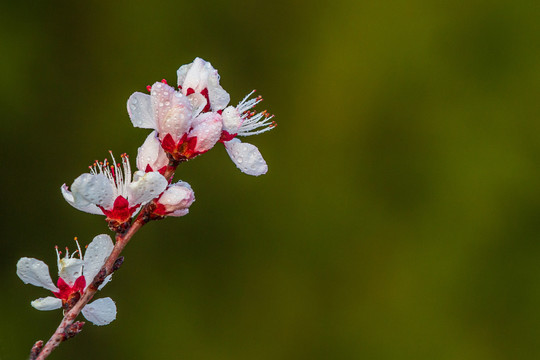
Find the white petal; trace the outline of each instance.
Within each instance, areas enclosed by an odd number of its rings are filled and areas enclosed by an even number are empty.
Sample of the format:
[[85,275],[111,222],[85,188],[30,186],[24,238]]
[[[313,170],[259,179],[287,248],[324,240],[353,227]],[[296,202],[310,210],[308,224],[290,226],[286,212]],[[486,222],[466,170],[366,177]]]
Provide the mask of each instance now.
[[89,203],[84,204],[86,205],[77,204],[75,203],[73,195],[68,189],[67,185],[63,184],[61,188],[61,191],[64,198],[70,205],[81,211],[93,214],[103,215],[103,213],[101,209],[99,209],[96,205]]
[[90,285],[108,258],[112,251],[114,246],[113,242],[110,236],[105,234],[102,234],[95,237],[91,243],[87,247],[84,257],[84,268],[83,270],[86,282],[86,286]]
[[189,100],[181,93],[176,91],[168,85],[158,82],[152,86],[151,93],[151,102],[157,127],[156,128],[161,139],[167,134],[170,134],[176,142],[189,130],[192,116],[192,109]]
[[46,297],[44,298],[40,298],[35,300],[31,302],[31,306],[38,310],[40,310],[45,311],[58,309],[62,307],[62,300],[58,298],[52,297]]
[[83,261],[79,259],[73,258],[61,258],[59,262],[59,275],[68,285],[72,286],[77,279],[82,275],[82,269]]
[[80,206],[88,206],[89,203],[101,206],[108,210],[113,207],[114,200],[116,199],[115,190],[109,179],[103,174],[94,175],[94,174],[85,173],[75,179],[71,187],[72,192],[74,199],[75,205]]
[[141,171],[146,171],[148,165],[151,169],[152,167],[152,171],[156,171],[168,165],[169,161],[167,156],[161,145],[161,144],[157,136],[157,131],[153,131],[147,138],[141,147],[139,147],[136,161],[137,163],[137,168]]
[[196,93],[200,93],[203,89],[207,88],[212,111],[216,111],[224,109],[230,101],[230,95],[219,85],[219,75],[217,70],[208,62],[200,58],[196,58],[192,64],[185,65],[179,68],[177,72],[178,78],[178,85],[182,86],[182,93],[187,94],[187,89],[192,88]]
[[209,78],[209,86],[208,86],[210,102],[211,102],[211,109],[214,111],[222,110],[227,106],[230,100],[230,96],[219,84],[219,77],[216,70],[216,75]]
[[165,192],[163,193],[158,202],[164,206],[167,212],[172,212],[166,215],[179,216],[183,216],[188,213],[188,209],[195,200],[194,193],[190,185],[185,182],[180,181],[169,186]]
[[106,325],[110,323],[116,319],[116,315],[117,311],[114,301],[108,297],[106,298],[99,299],[85,306],[82,310],[82,314],[86,319],[94,324],[99,326]]
[[42,261],[32,258],[23,257],[18,261],[17,266],[17,274],[20,278],[25,284],[31,284],[35,286],[39,286],[52,291],[57,291],[59,290],[54,284],[51,279],[48,266]]
[[134,206],[138,204],[144,204],[157,197],[166,189],[168,182],[162,175],[157,172],[151,172],[143,174],[141,172],[137,172],[136,176],[134,176],[135,181],[128,185],[128,199],[130,206]]
[[192,67],[193,63],[189,63],[191,64],[186,64],[181,66],[177,71],[178,82],[178,86],[183,86],[186,76],[187,73],[191,67]]
[[232,160],[241,171],[249,175],[258,176],[264,174],[268,171],[268,166],[256,146],[248,143],[242,143],[239,139],[235,138],[230,141],[224,143],[226,149]]
[[189,137],[197,137],[197,142],[195,147],[195,151],[200,152],[204,152],[210,150],[217,142],[220,138],[222,131],[222,123],[221,116],[217,113],[208,112],[200,115],[193,121],[193,129],[189,132]]
[[127,103],[127,107],[128,113],[132,122],[135,127],[143,128],[156,129],[156,123],[152,109],[150,95],[139,92],[134,92],[130,97]]
[[167,216],[180,217],[187,215],[189,213],[189,209],[181,209],[172,212],[168,214],[167,215]]

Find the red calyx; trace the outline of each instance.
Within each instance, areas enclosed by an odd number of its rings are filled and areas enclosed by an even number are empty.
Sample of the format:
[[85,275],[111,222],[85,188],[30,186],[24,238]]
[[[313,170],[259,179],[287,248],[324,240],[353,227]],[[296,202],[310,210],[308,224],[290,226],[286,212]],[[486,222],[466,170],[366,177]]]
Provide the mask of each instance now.
[[224,130],[223,129],[221,136],[219,140],[219,142],[223,143],[229,141],[233,139],[237,136],[237,133],[231,134],[228,132]]
[[72,287],[68,284],[61,278],[58,279],[57,286],[60,290],[57,292],[53,292],[53,294],[64,302],[68,300],[72,295],[78,292],[82,294],[86,285],[86,281],[83,275],[77,278]]
[[[157,170],[161,175],[164,175],[168,167],[169,166],[163,166],[163,167]],[[152,172],[154,171],[152,167],[148,164],[147,165],[145,169],[145,173]]]
[[176,143],[170,134],[167,134],[161,142],[163,149],[168,153],[176,160],[187,160],[192,158],[203,153],[195,150],[197,143],[197,136],[188,138],[188,134],[184,134],[180,140]]
[[128,222],[131,218],[132,214],[135,212],[139,205],[133,207],[129,207],[129,203],[123,196],[119,196],[115,199],[112,210],[105,210],[104,208],[100,208],[107,217],[107,221],[113,221],[122,224]]

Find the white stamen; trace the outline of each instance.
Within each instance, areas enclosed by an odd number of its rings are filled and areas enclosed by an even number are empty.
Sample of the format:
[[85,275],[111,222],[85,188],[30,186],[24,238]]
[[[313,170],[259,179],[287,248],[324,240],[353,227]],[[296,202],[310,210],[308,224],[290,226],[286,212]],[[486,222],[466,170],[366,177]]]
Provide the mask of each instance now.
[[93,165],[90,169],[91,174],[95,175],[100,174],[104,174],[113,186],[115,198],[119,196],[127,197],[128,189],[128,185],[131,183],[132,175],[129,161],[129,157],[125,154],[121,154],[122,164],[117,164],[113,154],[109,151],[112,159],[113,165],[110,165],[107,159],[102,162],[95,161]]
[[275,128],[275,123],[271,119],[275,116],[271,115],[269,116],[266,111],[258,113],[252,112],[250,110],[263,100],[260,96],[249,100],[247,99],[256,91],[253,90],[240,102],[236,108],[242,121],[237,133],[238,136],[248,136],[260,134]]

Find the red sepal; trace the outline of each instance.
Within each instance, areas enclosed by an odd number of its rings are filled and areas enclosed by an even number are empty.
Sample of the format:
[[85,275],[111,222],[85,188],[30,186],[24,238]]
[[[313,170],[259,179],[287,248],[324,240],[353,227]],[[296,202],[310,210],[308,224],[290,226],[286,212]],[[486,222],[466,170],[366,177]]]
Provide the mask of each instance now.
[[197,137],[188,137],[185,133],[180,140],[176,144],[175,142],[170,134],[167,134],[161,142],[163,149],[168,153],[176,160],[185,160],[190,159],[194,157],[203,153],[195,150],[197,143]]
[[228,132],[224,130],[223,130],[220,137],[219,142],[223,143],[229,141],[233,139],[237,136],[237,133],[231,134]]
[[206,98],[207,102],[206,106],[205,107],[202,111],[204,112],[208,112],[210,109],[210,104],[209,93],[207,88],[204,88],[200,93]]
[[106,210],[102,208],[101,209],[106,216],[107,216],[107,220],[113,220],[118,223],[122,224],[128,222],[131,218],[132,214],[135,212],[139,205],[131,207],[129,207],[129,202],[123,196],[119,196],[115,199],[112,210]]
[[86,285],[86,281],[84,277],[85,276],[81,276],[74,282],[73,286],[71,286],[65,282],[62,278],[59,278],[57,282],[57,286],[60,290],[57,292],[52,292],[56,297],[64,301],[68,300],[73,293],[79,292],[82,294]]

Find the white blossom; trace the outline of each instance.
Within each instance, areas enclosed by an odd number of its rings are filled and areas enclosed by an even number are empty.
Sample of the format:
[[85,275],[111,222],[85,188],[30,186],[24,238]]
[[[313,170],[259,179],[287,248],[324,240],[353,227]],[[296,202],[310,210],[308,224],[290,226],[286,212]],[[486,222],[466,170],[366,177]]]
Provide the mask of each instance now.
[[[50,310],[59,309],[75,295],[82,295],[87,287],[91,284],[111,253],[114,246],[110,236],[102,234],[95,237],[88,246],[84,258],[77,241],[78,249],[70,255],[67,247],[65,256],[61,258],[61,253],[57,250],[58,282],[55,286],[50,276],[48,267],[43,261],[32,258],[22,257],[17,264],[17,274],[24,283],[42,287],[53,292],[54,297],[50,296],[32,301],[30,305],[39,310]],[[82,312],[86,319],[97,325],[107,325],[116,318],[116,306],[113,300],[109,297],[100,299],[88,304],[83,308]],[[111,276],[107,276],[99,288],[100,289],[110,280]],[[79,258],[74,257],[78,254]]]

